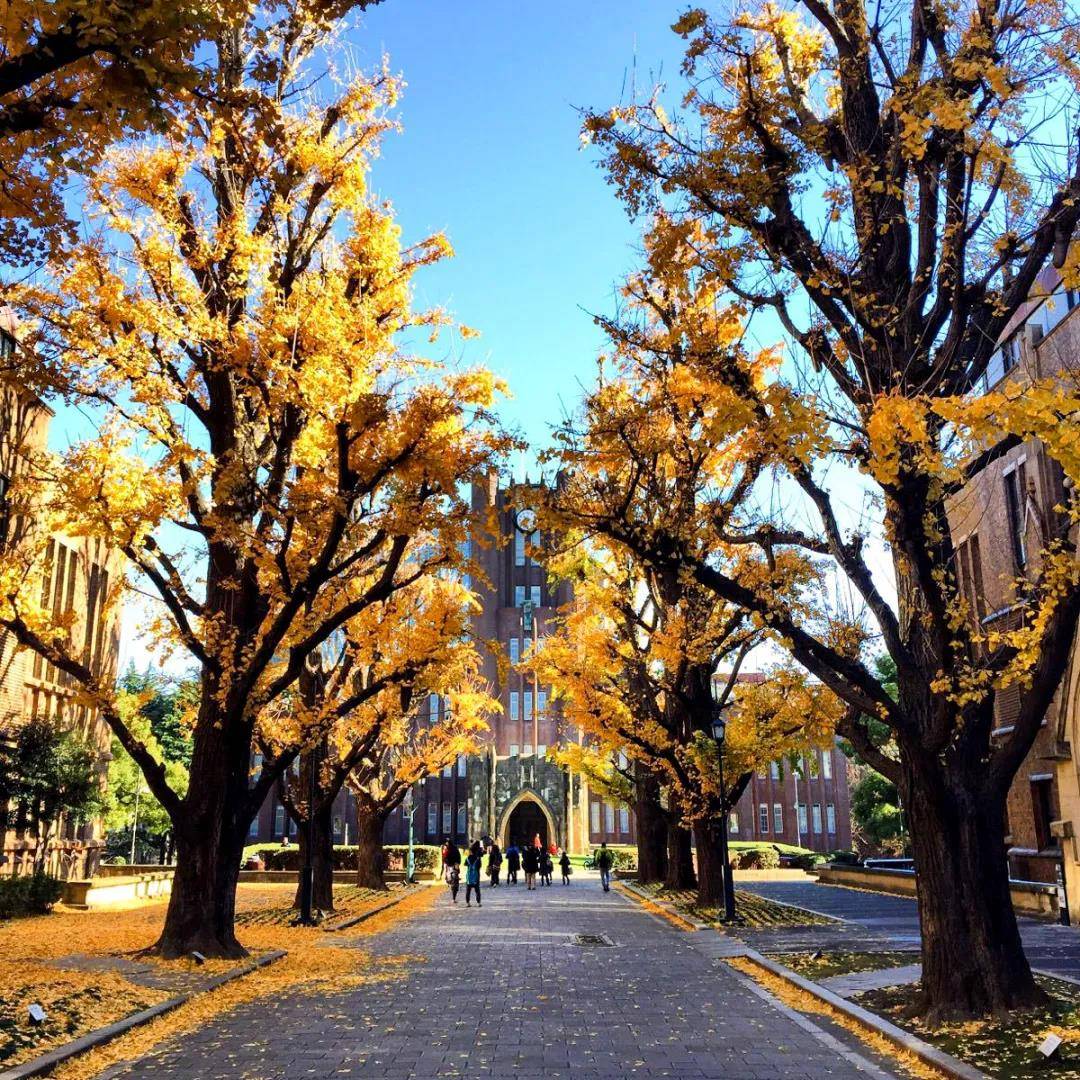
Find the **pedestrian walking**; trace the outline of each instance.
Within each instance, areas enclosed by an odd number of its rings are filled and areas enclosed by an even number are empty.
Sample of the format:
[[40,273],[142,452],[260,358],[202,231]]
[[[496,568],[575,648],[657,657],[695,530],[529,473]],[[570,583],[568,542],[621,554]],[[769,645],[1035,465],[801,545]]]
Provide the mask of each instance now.
[[475,892],[477,907],[481,906],[480,881],[481,876],[482,848],[480,842],[476,840],[471,848],[465,864],[466,882],[466,901],[467,907],[471,907],[471,894]]
[[607,848],[606,842],[602,842],[600,850],[595,859],[595,863],[600,872],[602,888],[606,892],[610,891],[610,881],[613,858],[612,854]]
[[526,886],[529,891],[535,890],[536,884],[536,877],[539,867],[539,852],[536,847],[532,846],[526,848],[522,856],[522,868],[524,872]]
[[444,878],[450,890],[453,904],[457,902],[458,894],[460,885],[461,855],[460,851],[449,837],[442,850],[443,870]]
[[512,885],[516,885],[518,880],[518,873],[521,867],[521,853],[515,842],[512,841],[506,852],[507,884]]
[[540,863],[539,870],[541,883],[546,886],[552,885],[553,863],[550,853],[546,849],[541,851],[540,856]]
[[562,877],[562,882],[565,887],[570,884],[569,880],[572,870],[569,856],[565,849],[561,853],[559,861]]
[[492,888],[498,887],[503,856],[498,843],[493,841],[488,853],[488,871]]

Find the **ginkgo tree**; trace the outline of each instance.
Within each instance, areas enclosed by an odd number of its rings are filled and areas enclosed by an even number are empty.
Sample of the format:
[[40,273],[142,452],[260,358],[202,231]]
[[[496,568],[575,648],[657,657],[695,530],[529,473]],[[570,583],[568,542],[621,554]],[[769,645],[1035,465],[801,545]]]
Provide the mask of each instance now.
[[[358,876],[362,885],[384,886],[380,855],[383,823],[407,789],[409,776],[433,773],[472,749],[478,732],[485,729],[485,716],[498,707],[476,691],[481,656],[469,633],[476,610],[476,598],[456,575],[426,575],[350,621],[311,658],[294,691],[276,702],[275,711],[290,710],[288,718],[264,716],[265,736],[259,739],[264,757],[277,757],[284,746],[305,743],[296,771],[282,774],[278,789],[285,808],[296,825],[302,865],[307,857],[310,828],[313,873],[313,907],[323,911],[333,910],[333,807],[347,781],[354,786],[365,810],[358,818]],[[411,705],[432,693],[458,703],[441,718],[436,739],[429,724]],[[391,786],[383,774],[391,764],[402,780]],[[383,791],[375,793],[374,779],[383,780]],[[428,540],[419,536],[414,543],[422,549]],[[300,906],[300,889],[294,906]]]
[[[483,370],[456,370],[412,356],[401,343],[438,330],[445,316],[411,308],[412,276],[450,251],[441,236],[404,248],[390,208],[373,198],[366,183],[370,164],[392,119],[400,83],[383,70],[340,85],[323,78],[333,26],[305,5],[253,7],[243,25],[216,39],[206,53],[209,90],[190,111],[187,127],[154,142],[117,149],[88,181],[89,205],[99,226],[58,260],[48,281],[24,286],[12,299],[33,323],[15,357],[24,384],[84,407],[98,422],[97,433],[27,468],[12,491],[12,508],[32,525],[0,558],[0,622],[23,645],[47,657],[106,719],[174,824],[178,864],[158,951],[163,955],[238,956],[233,920],[240,855],[250,820],[302,746],[292,742],[249,775],[261,715],[305,673],[310,656],[351,620],[428,573],[456,565],[471,516],[460,491],[504,446],[487,419],[498,384]],[[66,623],[43,606],[35,569],[45,537],[52,531],[101,539],[128,561],[131,583],[157,601],[146,628],[160,654],[179,653],[197,667],[201,691],[186,795],[171,789],[164,768],[126,726],[112,694],[69,641]],[[427,534],[431,542],[408,559],[411,538]]]
[[[747,607],[720,600],[681,566],[705,558],[748,587],[761,589],[792,610],[803,610],[818,578],[812,559],[786,548],[767,555],[744,545],[716,546],[702,523],[707,510],[715,519],[738,520],[767,455],[720,380],[687,369],[660,345],[670,327],[680,327],[668,344],[703,336],[716,362],[739,363],[738,320],[688,303],[670,305],[667,324],[657,334],[618,341],[611,375],[603,367],[598,385],[587,397],[581,416],[563,427],[558,457],[563,482],[539,494],[540,518],[551,538],[550,568],[575,580],[575,599],[557,634],[547,640],[536,662],[562,698],[565,718],[610,752],[623,750],[663,783],[676,824],[694,828],[699,900],[712,904],[723,894],[722,831],[751,774],[763,766],[832,739],[840,705],[832,693],[794,669],[773,672],[763,685],[742,685],[738,679],[746,656],[765,642],[769,624]],[[730,708],[724,784],[711,729],[716,708]],[[663,535],[670,561],[663,567],[641,556],[638,537]],[[672,883],[685,884],[689,840],[674,845],[668,869]],[[748,456],[748,437],[757,453]]]
[[[920,880],[923,996],[915,1005],[931,1020],[1025,1007],[1041,999],[1021,945],[1002,852],[1005,798],[1063,675],[1080,615],[1080,574],[1070,533],[1076,507],[1063,506],[1033,573],[1017,591],[1019,628],[990,632],[972,620],[960,591],[946,510],[973,469],[1026,438],[1040,437],[1074,482],[1078,472],[1076,387],[1044,382],[977,392],[999,342],[1051,261],[1070,287],[1076,285],[1080,181],[1075,134],[1065,126],[1078,86],[1078,26],[1064,3],[914,3],[904,8],[852,0],[804,0],[795,9],[756,1],[726,22],[691,9],[674,26],[687,40],[683,104],[669,113],[657,94],[586,118],[586,136],[598,145],[609,176],[631,213],[646,215],[653,233],[642,295],[663,300],[678,275],[690,280],[702,298],[727,295],[794,348],[789,368],[762,386],[736,365],[719,373],[752,429],[767,440],[803,429],[804,446],[774,462],[783,477],[774,506],[736,527],[707,507],[696,526],[718,545],[738,541],[769,554],[786,545],[823,556],[860,601],[862,620],[839,642],[709,560],[709,542],[690,560],[671,553],[667,529],[634,538],[633,547],[654,565],[691,573],[721,599],[753,610],[783,638],[794,657],[846,702],[850,716],[882,719],[895,734],[899,762],[878,755],[856,718],[845,731],[861,756],[897,783],[907,813]],[[840,487],[857,491],[860,483],[876,497],[896,592],[873,574],[867,525],[846,510]],[[872,670],[858,634],[871,635],[896,664],[895,700]],[[1019,693],[1019,712],[1010,732],[994,740],[994,701],[1005,690]],[[774,414],[768,400],[784,385],[799,389],[801,413]],[[714,366],[695,346],[685,355],[691,369]]]

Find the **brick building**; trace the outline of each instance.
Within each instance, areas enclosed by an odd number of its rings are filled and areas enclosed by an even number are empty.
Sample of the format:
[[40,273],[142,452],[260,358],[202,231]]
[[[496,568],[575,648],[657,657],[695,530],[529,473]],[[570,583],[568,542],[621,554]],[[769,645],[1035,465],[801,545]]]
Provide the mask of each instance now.
[[[41,577],[42,601],[56,619],[71,617],[71,641],[81,648],[82,660],[109,679],[115,673],[119,649],[119,628],[116,613],[106,606],[106,598],[118,579],[118,564],[98,541],[78,540],[55,534],[46,541],[43,562],[33,570]],[[58,722],[79,731],[99,754],[97,767],[103,784],[109,758],[110,736],[108,728],[96,711],[76,702],[73,681],[33,652],[16,649],[12,636],[0,631],[0,738],[9,738],[28,717],[57,718]],[[32,394],[9,387],[0,388],[0,542],[13,543],[23,523],[9,520],[3,503],[5,492],[33,453],[46,447],[53,412]],[[62,877],[88,877],[95,868],[104,843],[102,821],[96,820],[82,825],[61,821],[55,827],[47,869]],[[20,874],[33,868],[37,839],[30,822],[17,818],[6,829],[7,807],[0,807],[0,874]],[[14,321],[8,312],[0,308],[0,358],[7,358],[17,346]]]
[[[488,835],[504,843],[540,835],[548,842],[578,852],[601,842],[631,844],[636,840],[631,810],[596,796],[580,777],[571,775],[548,757],[548,749],[573,732],[564,732],[557,705],[552,702],[550,690],[513,666],[543,637],[558,607],[570,600],[568,584],[552,589],[543,568],[532,558],[528,547],[533,527],[529,515],[510,508],[514,489],[500,486],[495,473],[484,484],[473,485],[472,506],[479,512],[493,511],[499,534],[476,544],[473,553],[483,575],[471,583],[482,605],[473,630],[478,641],[497,641],[511,664],[502,674],[495,654],[485,653],[482,673],[503,711],[493,719],[481,753],[454,762],[416,787],[412,815],[415,842],[431,844],[450,834],[459,842]],[[272,793],[251,825],[250,843],[274,841],[296,832],[284,808]],[[354,800],[344,791],[337,800],[334,815],[334,842],[348,843],[356,831]],[[387,843],[405,843],[408,837],[408,813],[401,806],[389,817],[383,837]],[[420,706],[434,718],[445,705],[434,695]]]
[[[1018,626],[1023,611],[1016,601],[1016,582],[1037,573],[1041,551],[1066,528],[1065,517],[1055,509],[1068,499],[1062,470],[1037,440],[1030,440],[999,455],[985,454],[986,462],[950,504],[949,517],[957,561],[956,576],[975,617],[987,628]],[[1076,769],[1069,746],[1076,748],[1077,689],[1059,694],[1010,789],[1007,812],[1007,855],[1013,878],[1054,882],[1061,859],[1062,790],[1059,775],[1076,788]],[[1048,269],[1040,278],[1036,294],[1014,317],[979,389],[987,393],[1008,378],[1076,377],[1080,370],[1080,296],[1062,287],[1056,271]],[[1019,689],[1013,686],[997,695],[994,734],[1006,736],[1017,714]]]

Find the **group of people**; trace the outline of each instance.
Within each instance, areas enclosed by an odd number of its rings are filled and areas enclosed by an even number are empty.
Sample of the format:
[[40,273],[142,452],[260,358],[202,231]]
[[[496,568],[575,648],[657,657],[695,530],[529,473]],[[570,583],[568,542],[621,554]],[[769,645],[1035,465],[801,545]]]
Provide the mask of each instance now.
[[468,848],[463,861],[462,850],[447,836],[442,849],[442,873],[450,891],[452,902],[457,902],[463,871],[466,885],[466,906],[471,907],[474,895],[477,906],[481,906],[480,887],[485,853],[487,857],[486,872],[492,889],[499,887],[504,861],[506,869],[506,885],[517,885],[519,873],[523,873],[527,891],[536,890],[538,877],[540,885],[551,886],[554,869],[553,857],[557,854],[563,885],[568,887],[572,870],[569,854],[554,847],[547,848],[538,834],[531,843],[519,845],[513,841],[504,853],[496,841],[488,837],[473,842]]

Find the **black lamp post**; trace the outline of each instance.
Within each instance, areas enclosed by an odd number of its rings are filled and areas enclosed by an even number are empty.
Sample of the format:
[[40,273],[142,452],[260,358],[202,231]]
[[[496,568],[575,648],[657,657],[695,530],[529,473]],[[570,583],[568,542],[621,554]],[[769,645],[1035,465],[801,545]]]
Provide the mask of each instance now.
[[296,921],[298,925],[311,926],[317,923],[313,910],[314,873],[313,860],[313,849],[315,832],[314,825],[315,807],[317,791],[317,748],[313,746],[309,755],[308,798],[308,815],[306,825],[306,844],[305,857],[300,874],[300,915]]
[[735,918],[735,897],[733,875],[729,856],[728,841],[728,818],[729,810],[726,805],[726,789],[724,775],[724,755],[726,731],[726,722],[724,714],[727,705],[726,701],[715,700],[711,726],[712,736],[718,749],[720,794],[722,814],[720,825],[720,845],[722,864],[724,900],[724,920],[731,923]]

